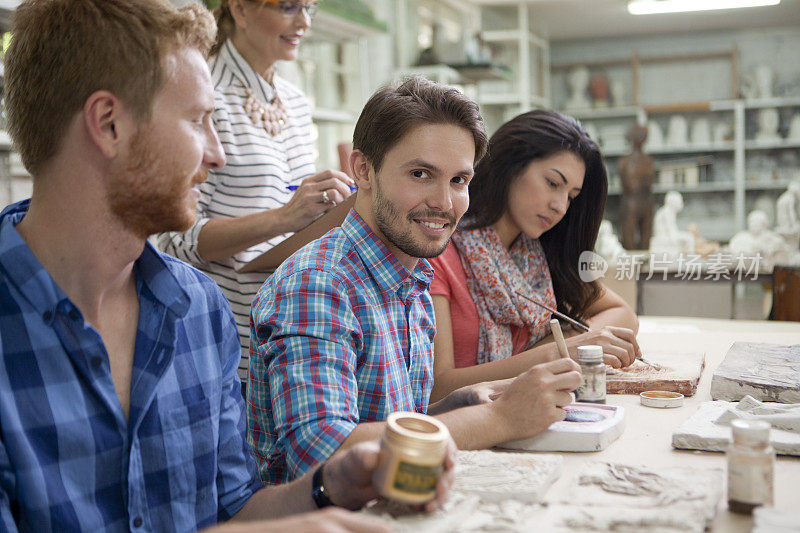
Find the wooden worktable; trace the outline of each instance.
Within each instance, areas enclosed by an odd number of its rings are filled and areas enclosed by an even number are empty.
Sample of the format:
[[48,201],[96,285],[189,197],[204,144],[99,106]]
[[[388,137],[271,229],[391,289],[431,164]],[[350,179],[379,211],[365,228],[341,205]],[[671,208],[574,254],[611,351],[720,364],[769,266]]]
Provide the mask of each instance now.
[[[730,345],[735,341],[764,342],[783,344],[800,344],[800,322],[743,321],[665,317],[642,317],[639,339],[645,357],[649,349],[697,350],[706,352],[706,365],[695,396],[686,399],[682,408],[658,409],[641,406],[637,395],[608,395],[608,404],[626,407],[626,429],[619,439],[601,452],[564,454],[563,473],[547,493],[545,500],[554,500],[566,497],[569,484],[585,461],[599,461],[622,462],[655,466],[695,465],[699,467],[715,466],[726,469],[726,458],[724,453],[676,450],[671,447],[671,432],[696,411],[701,402],[710,400],[710,385],[713,372],[721,362]],[[800,513],[800,457],[778,456],[775,475],[775,505],[778,509]],[[720,532],[749,532],[752,526],[752,518],[729,513],[723,500],[711,531]]]

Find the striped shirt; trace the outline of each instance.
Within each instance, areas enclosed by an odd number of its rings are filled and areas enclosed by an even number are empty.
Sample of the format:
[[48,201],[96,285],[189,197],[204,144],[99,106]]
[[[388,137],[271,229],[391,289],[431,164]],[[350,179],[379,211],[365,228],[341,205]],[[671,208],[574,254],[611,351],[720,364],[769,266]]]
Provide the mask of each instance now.
[[[162,233],[157,240],[160,249],[191,264],[208,275],[219,285],[231,304],[240,338],[242,353],[239,372],[242,379],[246,378],[249,355],[250,324],[249,319],[251,302],[266,277],[264,273],[239,273],[235,270],[288,237],[283,234],[226,259],[204,262],[197,253],[198,236],[203,226],[213,217],[238,217],[280,207],[289,201],[293,193],[285,188],[315,173],[311,126],[311,110],[307,99],[298,89],[278,75],[274,76],[274,89],[244,60],[229,40],[209,62],[215,91],[215,107],[213,121],[227,158],[226,166],[210,173],[208,180],[200,185],[197,219],[193,227],[185,233]],[[254,125],[244,109],[248,87],[261,102],[271,102],[276,93],[286,107],[288,122],[276,137],[269,136],[263,128]]]
[[353,209],[341,225],[288,258],[266,282],[253,302],[253,347],[247,396],[248,438],[258,461],[261,478],[267,484],[292,480],[332,455],[358,423],[384,420],[395,410],[426,412],[433,379],[433,339],[435,330],[432,301],[428,290],[434,271],[423,258],[411,272],[394,256]]
[[15,229],[29,207],[27,201],[7,207],[0,216],[0,531],[92,531],[115,532],[140,531],[193,531],[226,519],[238,512],[261,485],[245,436],[245,412],[237,373],[238,339],[227,302],[213,282],[189,266],[146,245],[135,265],[137,295],[140,306],[131,379],[129,420],[125,416],[114,388],[107,350],[100,335],[47,272]]

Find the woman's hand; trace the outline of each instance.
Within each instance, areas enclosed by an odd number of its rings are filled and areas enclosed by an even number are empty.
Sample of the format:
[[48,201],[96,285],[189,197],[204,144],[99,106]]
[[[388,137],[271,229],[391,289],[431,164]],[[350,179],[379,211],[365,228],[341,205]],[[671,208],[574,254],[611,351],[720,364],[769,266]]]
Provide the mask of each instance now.
[[604,362],[614,368],[626,367],[632,364],[637,357],[641,357],[641,350],[636,339],[635,333],[631,329],[619,327],[606,326],[599,329],[573,336],[567,339],[568,348],[571,357],[577,360],[577,347],[584,345],[598,345],[603,348]]
[[286,231],[297,231],[307,226],[321,214],[337,204],[343,201],[352,194],[350,187],[355,185],[354,181],[344,173],[336,170],[326,170],[304,179],[298,187],[291,199],[279,209],[286,225]]

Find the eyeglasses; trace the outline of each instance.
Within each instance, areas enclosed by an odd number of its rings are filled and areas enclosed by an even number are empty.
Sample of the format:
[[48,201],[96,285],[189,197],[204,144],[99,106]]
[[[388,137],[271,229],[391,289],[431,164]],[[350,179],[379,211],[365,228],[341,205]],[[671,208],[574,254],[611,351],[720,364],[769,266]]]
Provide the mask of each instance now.
[[311,18],[315,17],[318,7],[318,3],[314,2],[306,4],[300,1],[265,0],[253,0],[260,3],[272,4],[278,8],[283,16],[289,18],[296,17],[301,10],[305,10],[306,14]]

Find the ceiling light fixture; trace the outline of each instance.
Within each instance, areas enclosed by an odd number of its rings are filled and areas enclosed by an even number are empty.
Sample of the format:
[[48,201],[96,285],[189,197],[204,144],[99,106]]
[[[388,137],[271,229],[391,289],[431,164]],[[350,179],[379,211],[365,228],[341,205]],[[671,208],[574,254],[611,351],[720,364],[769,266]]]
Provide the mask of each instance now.
[[779,4],[781,0],[629,0],[628,5],[628,12],[634,15],[656,14],[699,11],[770,6]]

